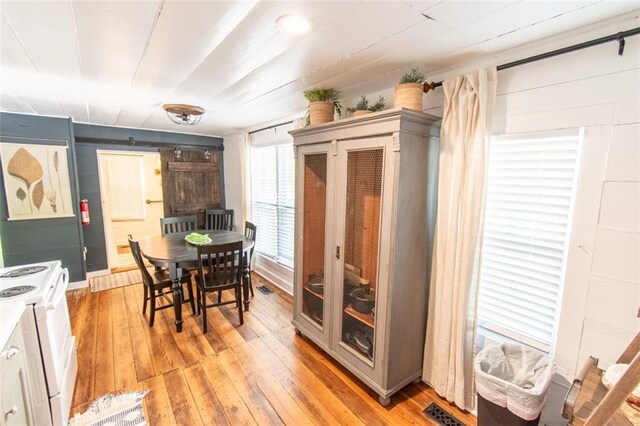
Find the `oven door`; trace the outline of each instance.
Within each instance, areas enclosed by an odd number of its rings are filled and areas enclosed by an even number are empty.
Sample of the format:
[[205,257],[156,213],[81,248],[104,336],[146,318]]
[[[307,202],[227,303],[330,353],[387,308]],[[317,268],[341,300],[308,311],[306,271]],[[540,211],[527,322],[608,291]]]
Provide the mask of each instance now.
[[66,268],[61,271],[59,276],[55,277],[56,283],[44,302],[35,306],[35,311],[38,331],[49,396],[53,397],[60,393],[65,381],[65,371],[70,361],[70,354],[75,353],[69,349],[73,343],[68,308],[66,298],[66,292],[68,285],[69,274]]

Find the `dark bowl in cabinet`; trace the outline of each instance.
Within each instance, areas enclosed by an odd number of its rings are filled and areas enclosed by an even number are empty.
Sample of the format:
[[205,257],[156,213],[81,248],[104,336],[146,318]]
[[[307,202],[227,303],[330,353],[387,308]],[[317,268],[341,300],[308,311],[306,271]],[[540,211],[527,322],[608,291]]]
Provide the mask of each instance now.
[[354,290],[350,294],[351,302],[353,309],[361,313],[370,315],[375,306],[375,290],[371,290],[369,286],[362,286]]

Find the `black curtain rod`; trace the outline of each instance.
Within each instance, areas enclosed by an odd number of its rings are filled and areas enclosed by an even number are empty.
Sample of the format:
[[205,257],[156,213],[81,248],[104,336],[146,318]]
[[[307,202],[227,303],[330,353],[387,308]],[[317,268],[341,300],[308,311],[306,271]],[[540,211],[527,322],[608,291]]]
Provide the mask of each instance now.
[[[622,56],[624,50],[625,44],[624,38],[640,34],[640,28],[635,28],[630,30],[614,34],[574,45],[533,56],[497,66],[498,71],[537,61],[587,48],[613,41],[618,41],[619,45],[618,50],[618,55]],[[424,91],[427,92],[441,86],[443,82],[425,83]]]
[[294,121],[290,121],[282,123],[274,125],[273,125],[255,130],[249,132],[248,134],[251,135],[255,133],[270,129],[289,124],[292,124],[293,122]]

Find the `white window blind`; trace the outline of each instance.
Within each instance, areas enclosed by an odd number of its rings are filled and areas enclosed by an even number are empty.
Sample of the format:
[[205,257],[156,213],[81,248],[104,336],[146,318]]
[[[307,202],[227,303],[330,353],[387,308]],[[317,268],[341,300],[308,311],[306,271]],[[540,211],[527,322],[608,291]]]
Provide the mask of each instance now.
[[489,160],[487,199],[479,272],[480,276],[478,307],[479,326],[547,352],[552,348],[557,315],[564,278],[566,250],[570,228],[581,139],[578,130],[537,137],[500,136],[492,139]]
[[254,222],[258,228],[256,246],[256,251],[277,262],[288,267],[293,267],[294,201],[294,163],[292,145],[290,141],[286,142],[252,147],[251,153],[252,183],[252,213]]
[[101,155],[102,176],[104,180],[103,185],[106,193],[107,203],[112,220],[127,220],[144,219],[145,215],[143,181],[143,174],[142,157],[138,155]]

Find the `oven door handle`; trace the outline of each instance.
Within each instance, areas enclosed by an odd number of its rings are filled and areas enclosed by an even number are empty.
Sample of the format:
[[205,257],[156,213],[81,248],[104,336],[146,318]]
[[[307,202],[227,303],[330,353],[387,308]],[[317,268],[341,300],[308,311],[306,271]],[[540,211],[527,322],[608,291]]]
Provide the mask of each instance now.
[[53,294],[50,300],[46,303],[45,308],[46,311],[53,310],[60,303],[61,298],[65,297],[67,286],[68,288],[69,277],[69,273],[67,267],[61,270],[62,283],[58,282],[55,287]]

